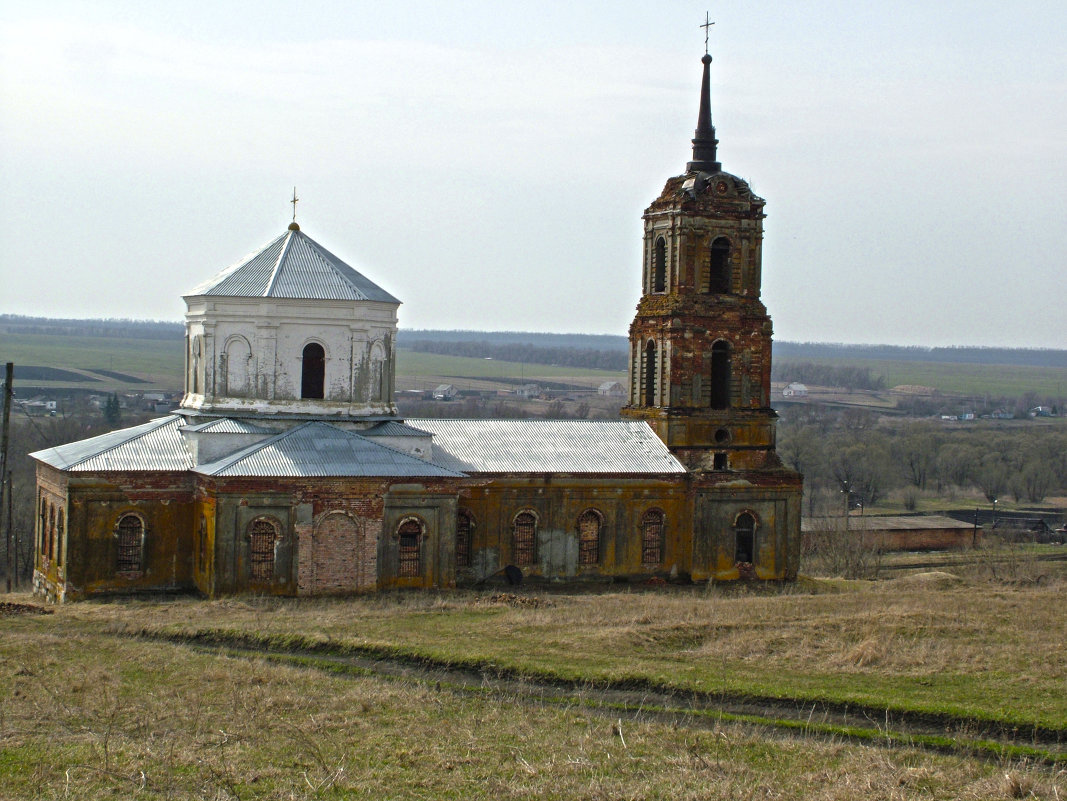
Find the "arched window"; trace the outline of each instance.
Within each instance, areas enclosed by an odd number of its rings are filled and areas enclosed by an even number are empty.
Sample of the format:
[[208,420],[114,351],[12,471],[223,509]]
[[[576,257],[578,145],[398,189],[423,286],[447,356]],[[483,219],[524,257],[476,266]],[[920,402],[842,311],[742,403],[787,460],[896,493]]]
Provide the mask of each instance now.
[[249,549],[249,579],[254,582],[269,582],[273,580],[274,576],[276,544],[279,537],[279,527],[274,521],[264,518],[259,518],[252,521],[248,529]]
[[133,514],[126,514],[121,517],[116,526],[117,548],[116,568],[119,573],[141,572],[143,565],[144,525],[140,516]]
[[54,506],[49,505],[48,534],[48,559],[54,559],[55,551],[55,510]]
[[724,409],[729,408],[730,400],[731,368],[730,363],[730,348],[726,342],[718,341],[712,346],[710,407],[714,409]]
[[602,518],[599,512],[591,509],[582,513],[578,519],[579,565],[595,565],[600,563],[600,535],[602,523]]
[[56,535],[56,546],[55,550],[56,558],[56,565],[61,566],[63,561],[62,557],[64,544],[64,511],[60,509],[57,516]]
[[664,515],[662,511],[654,509],[645,513],[642,520],[642,565],[646,567],[653,567],[662,563]]
[[207,527],[206,516],[201,513],[198,531],[198,563],[200,572],[204,572],[207,559]]
[[460,510],[457,519],[455,554],[456,566],[460,568],[469,566],[471,559],[471,542],[474,523],[470,513],[465,510]]
[[302,353],[302,368],[301,399],[324,399],[325,352],[320,344],[312,342],[305,346]]
[[421,575],[421,543],[423,531],[423,525],[419,520],[411,518],[403,521],[397,529],[398,545],[398,577],[416,577]]
[[708,281],[705,291],[711,293],[730,293],[731,274],[730,265],[730,241],[724,237],[718,237],[713,242],[709,250],[708,263]]
[[655,406],[655,400],[657,362],[656,343],[650,340],[646,345],[644,350],[643,365],[643,405],[648,406]]
[[515,566],[530,566],[535,564],[536,558],[536,535],[537,521],[535,515],[531,512],[520,512],[515,518],[513,526],[512,551]]
[[735,563],[752,563],[754,559],[754,547],[755,521],[754,516],[746,512],[738,516],[734,525],[735,537]]
[[654,249],[652,277],[652,292],[666,292],[666,243],[664,237],[659,237],[656,241]]
[[43,556],[47,556],[47,502],[42,498],[40,502],[39,519],[38,531],[39,531],[38,547],[39,553]]

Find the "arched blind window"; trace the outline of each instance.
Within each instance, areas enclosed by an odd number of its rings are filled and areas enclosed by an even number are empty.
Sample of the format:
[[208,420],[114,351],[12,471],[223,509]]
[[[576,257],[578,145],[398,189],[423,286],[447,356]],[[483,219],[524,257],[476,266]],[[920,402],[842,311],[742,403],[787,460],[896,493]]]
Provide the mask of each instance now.
[[302,368],[301,399],[324,399],[325,352],[322,346],[313,342],[305,346],[302,353]]
[[518,566],[530,566],[535,564],[536,558],[536,517],[530,512],[522,512],[516,516],[514,522],[512,547],[514,563]]
[[261,518],[253,521],[250,525],[249,532],[250,551],[249,572],[250,579],[255,582],[269,582],[274,578],[275,558],[275,547],[279,534],[276,524],[269,520]]
[[644,514],[642,522],[642,565],[646,567],[653,567],[662,563],[664,516],[661,510],[650,510]]

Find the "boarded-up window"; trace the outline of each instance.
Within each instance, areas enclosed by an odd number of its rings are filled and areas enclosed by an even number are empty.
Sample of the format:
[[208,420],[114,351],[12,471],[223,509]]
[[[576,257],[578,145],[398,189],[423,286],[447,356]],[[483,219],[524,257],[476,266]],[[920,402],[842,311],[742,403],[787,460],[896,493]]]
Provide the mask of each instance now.
[[735,550],[735,563],[752,563],[754,559],[754,544],[755,522],[754,517],[748,513],[743,513],[736,519],[735,528],[736,545]]
[[127,514],[120,519],[117,526],[117,562],[116,566],[118,572],[139,572],[142,568],[144,523],[137,515]]
[[471,559],[471,542],[473,526],[473,521],[469,513],[461,510],[458,515],[457,522],[455,554],[456,562],[456,567],[469,567]]
[[274,578],[275,556],[275,548],[278,537],[278,527],[274,522],[262,518],[253,521],[249,528],[249,577],[252,582],[269,582]]
[[662,561],[664,518],[662,511],[657,510],[651,510],[645,513],[642,523],[642,566],[653,567],[659,565]]
[[522,512],[514,519],[513,539],[512,546],[514,563],[518,566],[530,566],[536,563],[536,517],[530,512]]
[[578,518],[579,550],[579,565],[597,565],[600,560],[600,554],[599,547],[600,543],[601,517],[599,513],[594,510],[587,510]]
[[418,520],[406,520],[398,527],[398,576],[403,577],[416,577],[421,574],[420,561],[422,526]]
[[324,399],[325,369],[325,353],[322,346],[313,342],[305,346],[302,353],[302,370],[301,399]]

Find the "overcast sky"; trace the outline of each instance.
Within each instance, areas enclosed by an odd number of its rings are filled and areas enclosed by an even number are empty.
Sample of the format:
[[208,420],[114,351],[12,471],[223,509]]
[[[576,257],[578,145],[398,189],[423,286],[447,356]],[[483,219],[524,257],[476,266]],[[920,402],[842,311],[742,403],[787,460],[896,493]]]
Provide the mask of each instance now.
[[[696,121],[705,6],[679,2],[426,2],[50,2],[0,2],[0,312],[47,316],[182,319],[182,292],[285,231],[296,185],[303,231],[402,300],[401,326],[626,334],[640,289],[641,215],[669,177],[684,172]],[[712,6],[712,106],[722,164],[767,200],[763,294],[781,340],[1067,348],[1067,147],[1067,2],[774,2],[753,0]]]

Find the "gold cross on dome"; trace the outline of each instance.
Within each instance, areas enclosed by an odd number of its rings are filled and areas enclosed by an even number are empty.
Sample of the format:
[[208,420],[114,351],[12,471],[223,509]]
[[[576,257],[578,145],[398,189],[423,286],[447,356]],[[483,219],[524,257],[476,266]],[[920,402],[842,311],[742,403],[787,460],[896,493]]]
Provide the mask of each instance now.
[[293,215],[292,219],[295,223],[296,211],[296,205],[299,200],[296,193],[296,187],[294,186],[293,192],[293,196],[291,202],[293,206]]
[[699,26],[705,29],[705,52],[707,56],[709,50],[708,45],[709,39],[710,27],[716,23],[710,21],[710,13],[706,11],[706,19],[705,23]]

